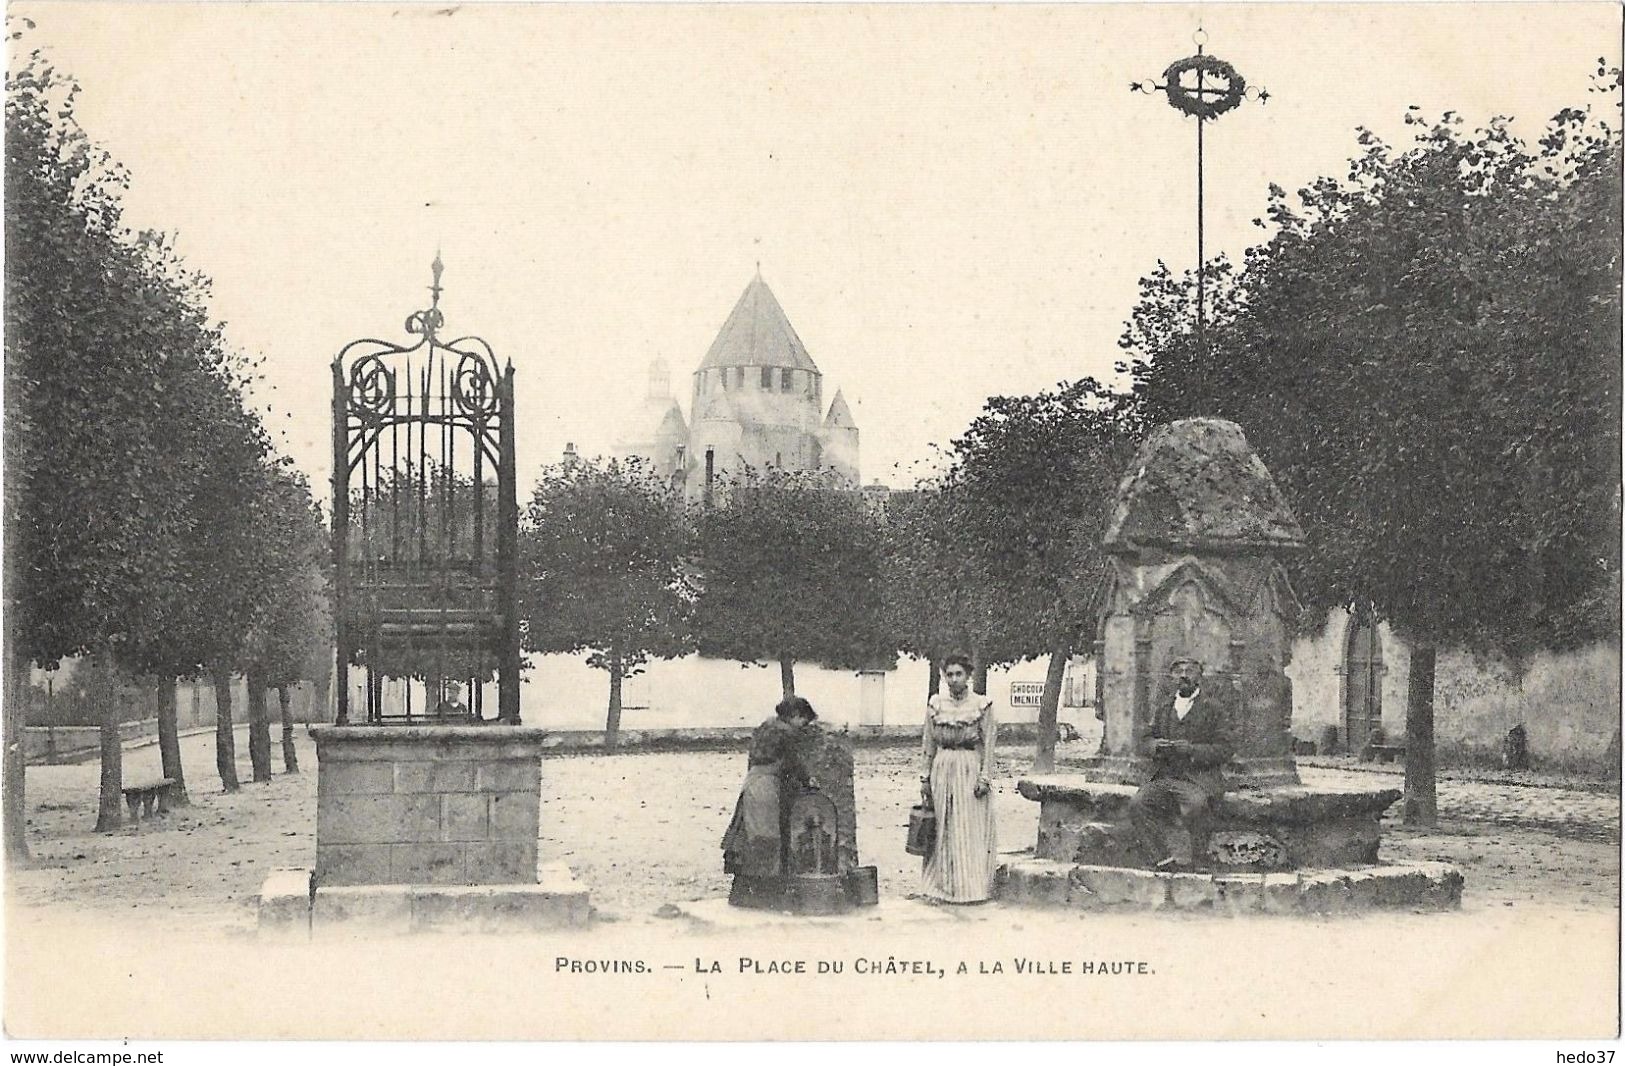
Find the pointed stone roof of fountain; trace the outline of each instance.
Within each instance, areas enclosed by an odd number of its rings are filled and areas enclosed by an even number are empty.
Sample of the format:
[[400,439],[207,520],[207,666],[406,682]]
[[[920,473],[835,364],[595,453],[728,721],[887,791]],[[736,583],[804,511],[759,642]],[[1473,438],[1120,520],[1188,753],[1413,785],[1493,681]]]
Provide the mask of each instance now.
[[1108,552],[1132,552],[1143,546],[1180,551],[1281,551],[1302,548],[1305,534],[1265,466],[1251,448],[1238,424],[1213,417],[1175,421],[1156,430],[1145,440],[1121,483],[1103,544]]

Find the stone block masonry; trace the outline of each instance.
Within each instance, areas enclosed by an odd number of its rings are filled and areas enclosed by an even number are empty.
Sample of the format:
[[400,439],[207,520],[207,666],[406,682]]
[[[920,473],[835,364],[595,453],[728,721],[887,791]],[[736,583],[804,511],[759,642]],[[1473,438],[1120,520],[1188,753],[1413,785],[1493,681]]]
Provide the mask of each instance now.
[[1421,911],[1458,909],[1464,884],[1460,872],[1446,863],[1431,862],[1277,873],[1228,874],[1160,873],[1147,870],[1070,863],[1040,858],[1011,861],[1000,870],[1001,901],[1017,905],[1095,910],[1126,909],[1169,910],[1241,916],[1255,914],[1344,915],[1385,908]]
[[587,890],[563,865],[551,862],[531,871],[524,883],[453,886],[417,884],[333,885],[314,887],[311,869],[274,871],[267,879],[260,896],[259,935],[266,939],[295,940],[333,936],[366,938],[433,932],[508,934],[587,926],[593,917]]
[[384,884],[469,885],[533,883],[535,876],[540,820],[540,760],[543,730],[492,725],[484,727],[385,726],[313,726],[319,760],[316,885],[343,886]]

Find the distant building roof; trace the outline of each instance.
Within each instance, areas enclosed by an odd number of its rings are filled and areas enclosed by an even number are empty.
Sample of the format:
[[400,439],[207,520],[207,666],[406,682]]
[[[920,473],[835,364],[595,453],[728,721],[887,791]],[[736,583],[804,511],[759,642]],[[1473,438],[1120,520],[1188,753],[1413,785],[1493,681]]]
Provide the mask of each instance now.
[[669,370],[664,360],[657,357],[649,366],[647,387],[644,397],[624,423],[616,439],[617,450],[625,451],[651,446],[674,437],[676,443],[681,444],[687,433],[687,425],[677,401],[670,394]]
[[823,424],[827,428],[856,428],[855,421],[841,391],[838,388]]
[[1305,534],[1265,466],[1252,450],[1238,424],[1220,419],[1199,418],[1177,421],[1155,430],[1142,445],[1120,485],[1103,545],[1107,551],[1131,551],[1142,545],[1179,550],[1282,550],[1302,547]]
[[710,348],[699,369],[732,366],[764,366],[793,368],[818,373],[817,368],[774,295],[758,272],[745,289]]

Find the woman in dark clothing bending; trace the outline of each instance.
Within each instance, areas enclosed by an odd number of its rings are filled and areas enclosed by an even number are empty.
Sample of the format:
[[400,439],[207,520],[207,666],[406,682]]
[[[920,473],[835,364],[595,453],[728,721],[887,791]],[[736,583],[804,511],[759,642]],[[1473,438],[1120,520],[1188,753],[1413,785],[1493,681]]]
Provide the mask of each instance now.
[[775,716],[756,728],[749,747],[748,769],[731,822],[722,841],[725,872],[734,876],[728,902],[741,907],[776,908],[782,905],[785,885],[785,841],[789,810],[798,792],[807,785],[809,776],[799,754],[799,741],[803,728],[818,717],[807,699],[791,696],[777,704]]

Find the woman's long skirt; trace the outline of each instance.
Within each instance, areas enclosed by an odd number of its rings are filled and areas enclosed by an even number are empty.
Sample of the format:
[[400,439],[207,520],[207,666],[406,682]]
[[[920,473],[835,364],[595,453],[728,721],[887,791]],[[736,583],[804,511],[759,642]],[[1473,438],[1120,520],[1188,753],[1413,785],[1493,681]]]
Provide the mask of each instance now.
[[934,850],[925,860],[921,885],[925,895],[951,902],[977,902],[992,898],[996,871],[996,837],[992,792],[978,799],[974,793],[981,766],[980,755],[973,749],[941,749],[936,752],[930,771],[930,787],[937,820],[937,836]]
[[731,822],[723,838],[724,871],[735,876],[729,902],[739,906],[777,907],[781,900],[783,887],[781,790],[778,764],[752,766],[745,778]]

